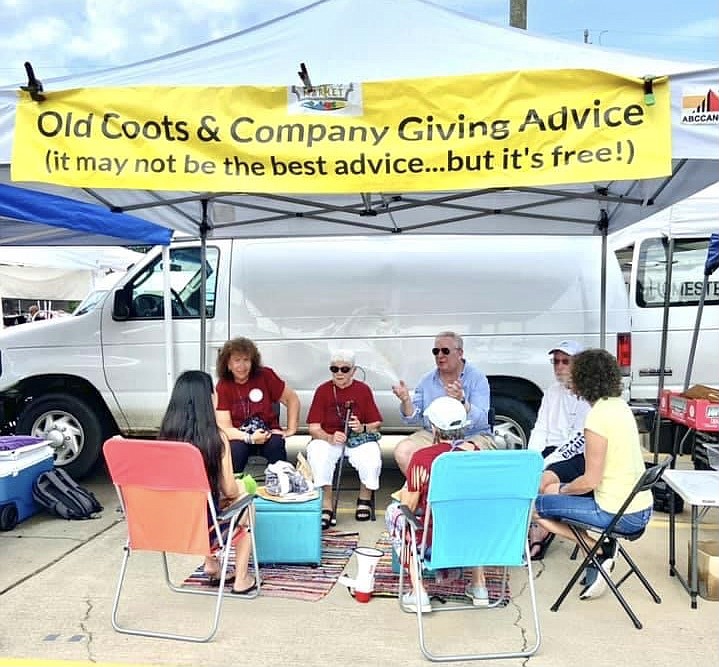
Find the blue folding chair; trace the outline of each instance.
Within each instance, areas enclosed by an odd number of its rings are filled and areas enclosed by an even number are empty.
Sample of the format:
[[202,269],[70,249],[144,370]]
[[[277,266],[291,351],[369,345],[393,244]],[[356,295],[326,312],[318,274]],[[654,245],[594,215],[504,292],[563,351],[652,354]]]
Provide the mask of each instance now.
[[[543,468],[543,460],[539,452],[524,450],[453,452],[440,455],[432,465],[422,543],[417,545],[415,537],[421,523],[405,507],[404,543],[410,542],[418,582],[433,570],[448,568],[483,566],[518,567],[526,568],[533,616],[535,641],[531,647],[513,651],[469,654],[434,654],[428,648],[425,641],[421,605],[416,605],[420,649],[425,657],[432,661],[481,660],[532,656],[539,647],[541,639],[532,568],[527,537],[529,524]],[[433,612],[467,609],[478,611],[484,609],[468,603],[433,607]],[[400,568],[399,597],[401,607],[404,581],[404,568]],[[430,521],[432,525],[432,543],[430,548],[425,543]],[[503,599],[490,604],[490,609],[498,608]]]

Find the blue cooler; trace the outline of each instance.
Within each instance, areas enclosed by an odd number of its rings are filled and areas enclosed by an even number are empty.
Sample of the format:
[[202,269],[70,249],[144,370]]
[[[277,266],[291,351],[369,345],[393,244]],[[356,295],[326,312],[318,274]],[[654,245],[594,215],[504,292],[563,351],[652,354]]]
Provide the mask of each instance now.
[[39,509],[32,496],[33,485],[39,474],[53,469],[53,449],[44,440],[27,436],[2,436],[0,440],[0,529],[11,530],[17,522],[22,521],[36,513]]
[[285,502],[266,499],[258,495],[255,499],[255,537],[259,564],[304,564],[319,565],[321,561],[321,504],[322,498],[321,493],[318,498],[301,502]]

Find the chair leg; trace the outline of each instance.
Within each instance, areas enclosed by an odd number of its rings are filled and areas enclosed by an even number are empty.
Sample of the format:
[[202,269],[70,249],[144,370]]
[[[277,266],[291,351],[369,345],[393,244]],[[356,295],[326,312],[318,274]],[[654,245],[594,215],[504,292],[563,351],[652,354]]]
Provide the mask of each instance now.
[[637,629],[641,629],[642,625],[638,618],[629,605],[624,597],[618,589],[611,577],[601,566],[596,557],[604,538],[603,533],[591,549],[580,533],[574,526],[570,526],[578,544],[585,553],[585,557],[566,586],[552,606],[549,608],[553,611],[557,611],[573,586],[579,579],[583,571],[590,563],[596,567],[598,572],[598,576],[602,576],[605,580],[608,586],[631,620]]
[[616,583],[617,588],[633,573],[637,576],[653,599],[657,604],[661,603],[661,598],[637,566],[633,560],[619,543],[619,551],[630,568],[626,574]]

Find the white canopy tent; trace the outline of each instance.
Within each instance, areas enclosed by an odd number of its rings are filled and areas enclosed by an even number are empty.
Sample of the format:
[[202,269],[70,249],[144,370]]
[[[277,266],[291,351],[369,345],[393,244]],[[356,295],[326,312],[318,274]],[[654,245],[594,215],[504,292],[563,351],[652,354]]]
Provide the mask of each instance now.
[[[26,184],[32,187],[139,214],[146,219],[195,236],[203,226],[211,237],[275,237],[348,234],[426,233],[593,234],[618,230],[660,210],[719,180],[719,124],[689,125],[681,123],[681,101],[685,86],[717,92],[719,67],[652,59],[584,44],[569,43],[479,21],[424,0],[364,0],[320,0],[301,9],[218,40],[125,67],[44,81],[46,90],[111,86],[166,85],[286,85],[299,82],[296,73],[300,63],[305,63],[314,82],[376,81],[503,71],[572,68],[598,70],[635,77],[668,75],[672,84],[673,172],[669,177],[639,181],[607,181],[568,186],[514,188],[409,194],[382,191],[380,180],[376,192],[341,196],[225,193],[178,193],[157,191],[72,189]],[[0,89],[0,180],[8,180],[18,85]]]
[[142,258],[143,254],[124,248],[100,247],[60,248],[25,247],[0,247],[0,315],[2,315],[2,299],[35,300],[45,308],[50,308],[53,301],[81,301],[93,290],[100,288],[111,280],[113,285],[122,276],[127,268]]

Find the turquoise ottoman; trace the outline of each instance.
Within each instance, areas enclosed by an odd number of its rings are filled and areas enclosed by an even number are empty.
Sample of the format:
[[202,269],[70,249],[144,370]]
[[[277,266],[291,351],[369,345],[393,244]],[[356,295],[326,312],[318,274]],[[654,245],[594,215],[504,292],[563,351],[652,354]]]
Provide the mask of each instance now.
[[322,500],[321,495],[317,498],[309,501],[288,503],[275,501],[256,496],[254,505],[256,514],[255,527],[255,537],[259,564],[304,564],[319,565],[321,561],[321,504]]

